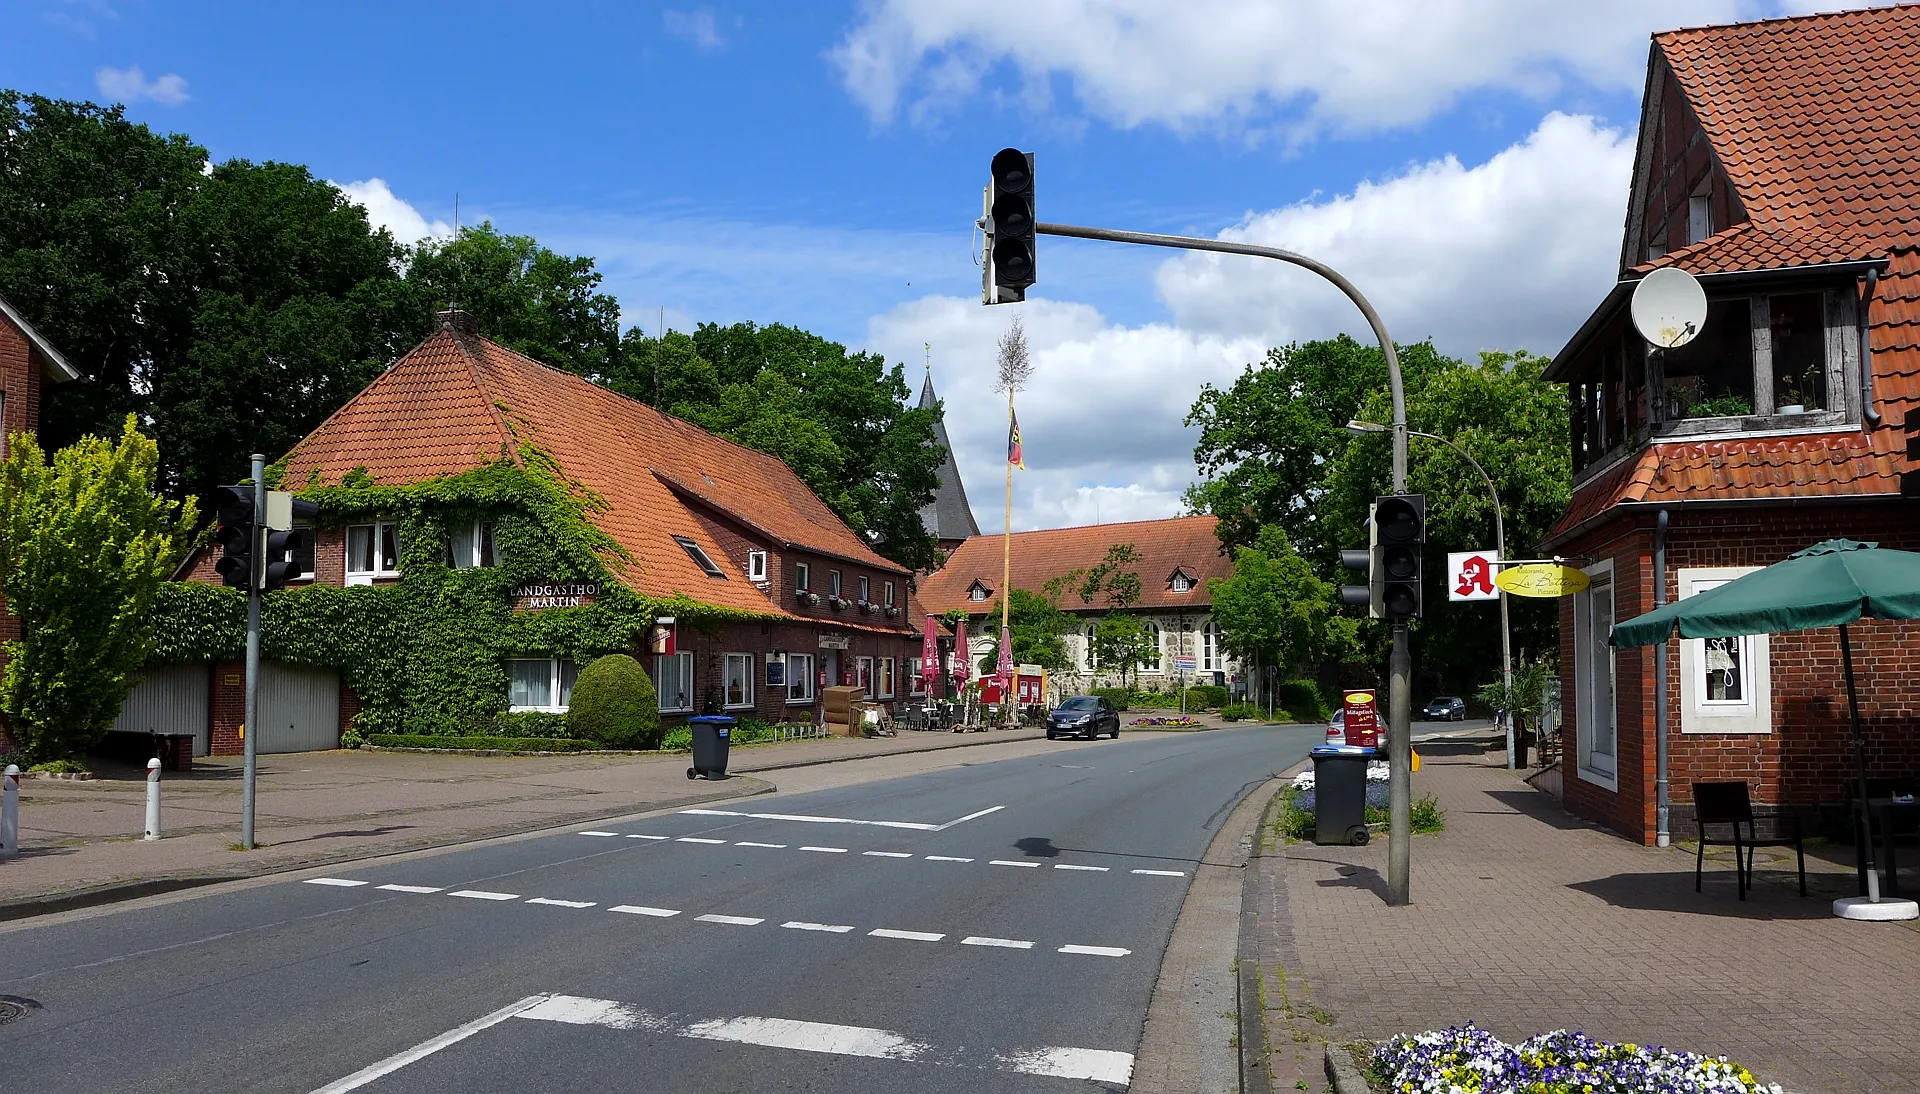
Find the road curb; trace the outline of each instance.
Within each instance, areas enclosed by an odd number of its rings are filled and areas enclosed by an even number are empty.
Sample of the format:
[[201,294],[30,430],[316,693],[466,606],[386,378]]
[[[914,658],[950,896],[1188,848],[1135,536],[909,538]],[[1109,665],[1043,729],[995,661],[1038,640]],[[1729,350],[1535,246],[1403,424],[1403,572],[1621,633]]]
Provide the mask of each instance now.
[[1324,1048],[1324,1069],[1333,1094],[1370,1094],[1372,1089],[1353,1062],[1347,1045],[1343,1043],[1328,1042]]
[[1272,1094],[1272,1079],[1268,1059],[1265,1012],[1260,993],[1258,936],[1259,918],[1257,881],[1260,861],[1266,857],[1263,850],[1264,837],[1282,793],[1289,783],[1280,777],[1261,813],[1249,853],[1242,885],[1240,919],[1236,955],[1240,1073],[1242,1094]]

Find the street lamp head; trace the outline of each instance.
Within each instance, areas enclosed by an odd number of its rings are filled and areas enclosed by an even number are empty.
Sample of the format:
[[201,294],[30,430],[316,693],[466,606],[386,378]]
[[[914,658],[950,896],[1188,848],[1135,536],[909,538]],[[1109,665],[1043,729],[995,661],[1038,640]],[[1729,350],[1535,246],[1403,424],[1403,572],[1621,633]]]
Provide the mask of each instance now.
[[1361,421],[1356,419],[1348,422],[1345,427],[1347,431],[1357,436],[1363,436],[1387,432],[1387,427],[1379,424]]

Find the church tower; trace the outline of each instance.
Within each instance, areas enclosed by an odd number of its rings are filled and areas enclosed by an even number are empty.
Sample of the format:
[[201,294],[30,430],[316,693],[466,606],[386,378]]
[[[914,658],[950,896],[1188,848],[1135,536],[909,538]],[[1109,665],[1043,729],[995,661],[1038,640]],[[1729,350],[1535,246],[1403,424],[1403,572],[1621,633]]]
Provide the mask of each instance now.
[[[935,421],[935,442],[947,450],[938,475],[938,485],[932,502],[923,508],[921,516],[925,527],[938,540],[941,552],[949,554],[968,538],[980,534],[964,489],[944,419]],[[922,409],[933,409],[937,403],[929,362],[918,405]]]

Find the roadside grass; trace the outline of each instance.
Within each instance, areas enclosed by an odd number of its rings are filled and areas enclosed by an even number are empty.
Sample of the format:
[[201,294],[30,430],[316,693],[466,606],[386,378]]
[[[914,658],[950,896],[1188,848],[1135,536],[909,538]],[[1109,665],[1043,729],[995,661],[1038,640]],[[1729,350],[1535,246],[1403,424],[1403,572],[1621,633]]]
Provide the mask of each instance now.
[[[1304,842],[1312,839],[1315,831],[1312,791],[1289,787],[1282,790],[1272,825],[1274,835],[1285,842]],[[1416,834],[1440,833],[1445,827],[1445,815],[1435,796],[1429,794],[1415,799],[1411,804],[1411,829]],[[1387,824],[1389,819],[1384,783],[1369,783],[1365,821],[1370,826]]]

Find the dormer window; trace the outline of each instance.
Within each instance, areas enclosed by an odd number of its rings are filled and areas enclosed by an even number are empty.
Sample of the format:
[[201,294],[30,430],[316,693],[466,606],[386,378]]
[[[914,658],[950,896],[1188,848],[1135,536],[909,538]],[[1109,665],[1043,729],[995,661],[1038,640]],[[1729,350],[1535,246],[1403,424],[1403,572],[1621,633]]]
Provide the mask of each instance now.
[[677,536],[673,540],[681,546],[693,562],[697,565],[710,577],[724,578],[724,571],[705,551],[700,545],[690,538]]
[[748,557],[748,572],[749,580],[756,583],[765,583],[768,579],[768,557],[766,551],[750,551]]
[[968,590],[968,600],[974,602],[982,602],[987,601],[992,591],[979,581],[975,581]]
[[1178,594],[1184,594],[1189,592],[1194,588],[1195,580],[1182,569],[1176,569],[1169,579],[1168,585],[1171,592]]
[[1688,243],[1695,243],[1705,239],[1713,233],[1711,202],[1711,195],[1703,183],[1701,189],[1688,198]]

